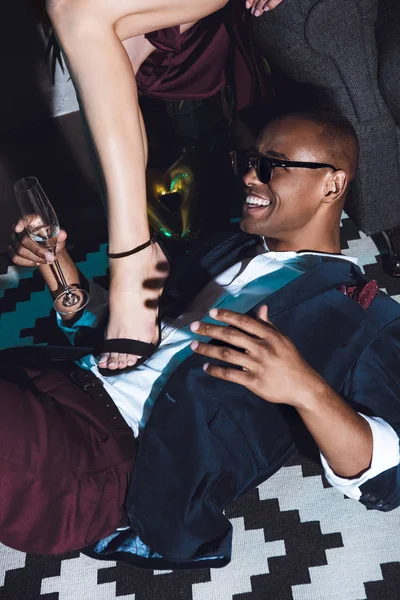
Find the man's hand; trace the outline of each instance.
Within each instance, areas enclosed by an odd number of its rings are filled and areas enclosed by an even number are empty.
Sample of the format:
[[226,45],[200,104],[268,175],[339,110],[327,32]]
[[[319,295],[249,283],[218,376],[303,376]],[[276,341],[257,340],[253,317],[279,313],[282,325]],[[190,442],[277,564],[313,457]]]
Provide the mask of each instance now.
[[245,3],[246,8],[251,10],[252,14],[257,17],[261,16],[263,13],[273,9],[277,7],[283,0],[246,0]]
[[[9,251],[13,264],[32,267],[54,263],[54,253],[33,241],[24,230],[24,223],[22,219],[15,226],[9,247]],[[67,234],[64,230],[60,230],[57,239],[57,244],[54,252],[58,255],[64,248]]]
[[[63,289],[62,284],[57,271],[53,265],[55,257],[52,249],[47,249],[33,241],[25,231],[23,219],[15,225],[14,231],[9,248],[9,252],[13,263],[16,265],[32,267],[38,267],[50,291],[54,298],[58,296]],[[65,247],[67,234],[64,230],[60,230],[54,250],[65,278],[68,285],[80,287],[80,274],[73,260],[69,255]],[[74,318],[74,312],[67,315],[63,315],[63,320],[68,320]]]
[[206,372],[215,377],[242,385],[262,398],[273,403],[283,403],[294,406],[334,473],[345,478],[357,477],[371,466],[373,442],[371,429],[367,421],[350,407],[308,364],[301,356],[292,342],[274,327],[268,318],[267,306],[262,306],[258,312],[258,320],[229,311],[213,309],[209,313],[212,318],[227,324],[229,327],[196,322],[190,328],[196,333],[219,340],[244,351],[244,352],[225,346],[218,346],[196,342],[192,342],[191,347],[197,353],[224,361],[239,368],[223,367],[212,365],[205,365]]
[[316,386],[326,385],[322,379],[301,356],[291,340],[282,334],[268,319],[268,308],[263,305],[258,312],[258,320],[231,311],[212,309],[209,314],[213,319],[226,323],[229,327],[199,322],[191,324],[191,330],[197,334],[225,342],[228,346],[219,346],[193,341],[190,347],[197,353],[229,363],[235,368],[205,364],[205,370],[212,376],[240,384],[266,400],[275,403],[285,403],[299,408],[305,405]]

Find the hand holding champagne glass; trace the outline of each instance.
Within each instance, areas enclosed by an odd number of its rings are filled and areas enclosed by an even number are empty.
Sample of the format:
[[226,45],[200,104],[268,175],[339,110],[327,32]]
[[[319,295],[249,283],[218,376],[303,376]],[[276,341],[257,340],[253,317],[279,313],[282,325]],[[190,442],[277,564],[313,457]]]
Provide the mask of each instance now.
[[[54,254],[56,249],[57,239],[60,229],[58,218],[51,204],[37,179],[33,177],[25,177],[14,184],[14,190],[23,220],[26,232],[33,241],[41,245]],[[62,315],[70,314],[82,309],[87,305],[89,297],[86,291],[75,286],[69,286],[58,261],[55,256],[54,266],[63,291],[55,298],[54,307],[57,312]]]

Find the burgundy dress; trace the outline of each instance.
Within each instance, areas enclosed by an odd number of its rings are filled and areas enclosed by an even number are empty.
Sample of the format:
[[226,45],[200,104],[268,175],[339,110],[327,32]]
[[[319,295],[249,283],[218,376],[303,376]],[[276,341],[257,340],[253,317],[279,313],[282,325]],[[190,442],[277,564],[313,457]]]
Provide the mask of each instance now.
[[249,12],[244,9],[244,0],[233,0],[226,8],[216,12],[201,20],[180,36],[179,26],[156,31],[145,36],[156,49],[142,65],[136,77],[140,93],[153,97],[168,100],[188,100],[208,98],[216,94],[229,82],[234,86],[238,109],[244,108],[253,102],[256,94],[265,92],[259,59],[254,51],[248,25]]

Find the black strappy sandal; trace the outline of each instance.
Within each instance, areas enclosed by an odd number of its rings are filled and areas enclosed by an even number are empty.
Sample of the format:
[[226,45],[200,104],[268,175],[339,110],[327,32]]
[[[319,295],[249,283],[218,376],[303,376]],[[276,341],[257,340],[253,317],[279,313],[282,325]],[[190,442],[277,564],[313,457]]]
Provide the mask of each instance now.
[[[138,340],[123,338],[113,338],[105,341],[101,350],[101,354],[114,352],[141,356],[133,365],[118,369],[114,369],[98,367],[99,373],[104,376],[114,376],[123,373],[127,373],[137,368],[152,356],[159,347],[161,340],[161,323],[158,318],[158,328],[159,336],[157,344],[144,342]],[[115,259],[128,257],[139,252],[152,244],[156,243],[157,239],[153,236],[149,241],[129,251],[114,254],[109,252],[108,247],[106,253],[109,258]]]

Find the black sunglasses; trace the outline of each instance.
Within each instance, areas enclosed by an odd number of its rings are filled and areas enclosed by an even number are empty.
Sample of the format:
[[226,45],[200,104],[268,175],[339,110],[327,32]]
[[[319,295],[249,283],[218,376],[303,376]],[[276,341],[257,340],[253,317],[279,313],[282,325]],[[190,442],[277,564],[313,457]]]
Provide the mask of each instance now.
[[290,167],[316,169],[321,168],[329,168],[336,172],[338,170],[332,165],[324,163],[309,162],[289,161],[272,158],[256,152],[247,150],[230,151],[232,166],[235,174],[242,177],[247,173],[254,168],[258,178],[261,182],[266,184],[270,182],[273,169],[277,167]]

